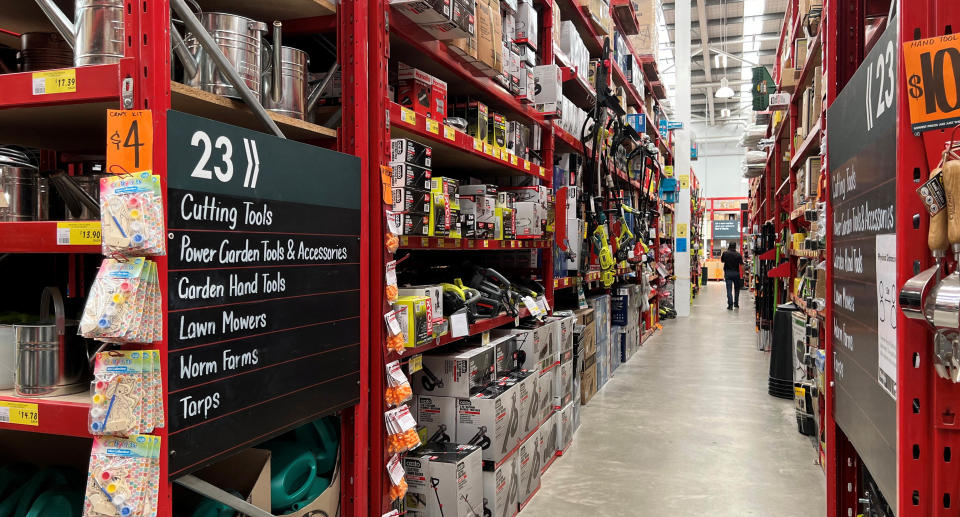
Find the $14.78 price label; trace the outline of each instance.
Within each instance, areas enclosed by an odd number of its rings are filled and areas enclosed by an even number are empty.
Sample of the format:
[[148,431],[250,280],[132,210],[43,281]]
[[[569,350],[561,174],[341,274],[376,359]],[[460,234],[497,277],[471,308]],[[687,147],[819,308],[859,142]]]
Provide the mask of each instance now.
[[904,42],[903,50],[910,117],[913,131],[917,133],[956,125],[960,120],[960,35],[946,35],[917,41]]
[[0,401],[0,423],[16,424],[20,425],[39,426],[39,413],[38,404],[7,401]]

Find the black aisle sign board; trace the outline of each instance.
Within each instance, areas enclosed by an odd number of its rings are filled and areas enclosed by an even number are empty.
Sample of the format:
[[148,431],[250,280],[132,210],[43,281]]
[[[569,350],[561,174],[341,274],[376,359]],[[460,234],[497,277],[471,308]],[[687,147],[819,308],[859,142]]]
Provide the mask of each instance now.
[[169,427],[170,477],[180,476],[285,430],[357,403],[359,396],[361,177],[360,160],[351,156],[178,112],[168,111],[168,322],[169,349],[167,370]]
[[896,312],[896,238],[895,234],[896,168],[897,95],[899,47],[897,35],[898,21],[894,19],[827,112],[832,228],[833,283],[830,287],[833,300],[832,334],[834,357],[828,358],[835,375],[835,419],[853,444],[891,506],[896,507]]

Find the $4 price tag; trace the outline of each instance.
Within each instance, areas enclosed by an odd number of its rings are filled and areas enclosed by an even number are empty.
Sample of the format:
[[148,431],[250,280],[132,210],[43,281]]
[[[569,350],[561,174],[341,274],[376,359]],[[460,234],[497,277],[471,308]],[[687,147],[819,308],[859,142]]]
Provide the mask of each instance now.
[[152,170],[153,130],[151,110],[107,110],[107,131],[106,138],[107,160],[107,172],[114,174],[122,174],[148,170]]

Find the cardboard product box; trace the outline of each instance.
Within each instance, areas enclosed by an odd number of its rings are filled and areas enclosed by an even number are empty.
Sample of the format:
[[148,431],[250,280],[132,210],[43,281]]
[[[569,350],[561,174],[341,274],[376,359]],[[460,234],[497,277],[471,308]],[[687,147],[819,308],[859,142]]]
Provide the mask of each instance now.
[[506,147],[506,119],[501,113],[491,112],[488,121],[487,143],[493,146],[498,152]]
[[521,103],[527,104],[531,104],[535,102],[536,85],[532,68],[524,62],[518,72],[518,89],[517,94]]
[[455,40],[468,38],[472,38],[476,32],[476,15],[473,2],[462,0],[451,0],[451,12],[450,19],[434,24],[425,24],[420,26],[423,30],[438,40]]
[[443,310],[443,287],[440,285],[416,285],[418,286],[400,287],[398,291],[399,296],[426,296],[430,303],[430,311],[432,320],[434,327],[439,325],[444,321]]
[[562,453],[567,449],[572,442],[575,430],[574,425],[574,410],[575,402],[571,401],[562,407],[558,412],[558,427],[557,438],[555,446],[557,452]]
[[581,263],[584,239],[583,236],[585,229],[584,221],[580,219],[567,219],[567,240],[568,252],[566,253],[565,266],[568,271],[578,271]]
[[430,227],[428,214],[414,214],[392,213],[393,223],[399,230],[401,235],[412,236],[428,236]]
[[451,215],[449,203],[449,197],[442,193],[435,192],[431,191],[430,196],[431,201],[429,215],[429,236],[448,236],[449,234],[451,219]]
[[428,215],[430,207],[430,196],[429,192],[422,190],[403,188],[393,188],[393,199],[392,210],[396,212],[403,212],[414,215]]
[[559,414],[555,411],[541,426],[539,435],[540,437],[538,444],[539,453],[541,457],[541,475],[545,473],[556,455],[557,450],[556,445],[559,432]]
[[517,238],[538,238],[543,236],[546,227],[547,219],[547,212],[545,207],[541,203],[527,202],[517,202],[515,206],[516,228],[515,233]]
[[553,397],[553,401],[554,409],[557,410],[571,402],[573,395],[573,390],[574,366],[572,360],[570,362],[562,363],[554,367],[555,372],[554,376]]
[[[248,448],[195,472],[194,475],[225,490],[239,493],[246,501],[267,512],[271,512],[271,451],[263,449]],[[191,492],[184,492],[182,499],[175,504],[176,510],[188,513],[187,508],[194,508],[201,503],[201,497]]]
[[572,358],[574,343],[575,326],[577,322],[577,317],[572,312],[554,311],[555,316],[550,319],[559,322],[559,331],[555,330],[555,346],[556,352],[559,356],[559,363],[569,362]]
[[533,370],[537,370],[540,364],[548,355],[550,348],[550,336],[546,334],[544,327],[526,327],[510,329],[499,328],[490,331],[491,338],[495,338],[507,335],[516,335],[517,361],[521,369]]
[[451,517],[474,517],[482,514],[483,482],[480,448],[473,446],[448,443],[446,444],[428,444],[408,454],[403,461],[408,491],[405,501],[407,510],[426,517],[438,516]]
[[436,118],[432,107],[433,87],[433,77],[429,74],[418,69],[400,63],[398,67],[398,104],[413,110],[418,114],[429,117]]
[[520,486],[518,501],[521,511],[540,488],[541,466],[541,460],[538,447],[539,441],[539,431],[535,431],[529,438],[520,444],[517,454],[517,460],[519,464]]
[[481,72],[489,77],[495,77],[503,73],[502,52],[502,23],[499,14],[499,2],[494,3],[486,0],[479,0],[476,7],[476,24],[477,58],[476,64]]
[[495,383],[475,395],[468,398],[457,399],[457,442],[481,446],[484,463],[490,462],[495,467],[515,451],[520,439],[520,420],[519,409],[516,405],[519,392],[515,384]]
[[575,331],[580,336],[575,336],[575,343],[579,351],[579,355],[583,358],[595,355],[596,351],[595,316],[595,312],[591,307],[584,309],[580,309],[575,311],[576,322]]
[[415,23],[419,25],[426,25],[446,22],[451,17],[451,0],[390,0],[390,6],[394,8]]
[[540,377],[538,381],[539,401],[539,406],[537,410],[537,416],[541,424],[548,418],[553,411],[554,405],[554,391],[555,378],[558,373],[559,367],[553,363],[550,367],[540,370]]
[[432,323],[430,314],[431,306],[429,298],[425,296],[400,296],[393,304],[393,309],[397,312],[397,316],[402,328],[406,347],[411,348],[424,344],[432,338]]
[[555,64],[547,64],[549,65],[536,66],[532,68],[536,89],[534,97],[534,106],[537,111],[547,116],[561,116],[561,111],[560,107],[562,100],[562,81],[560,68]]
[[498,192],[498,186],[494,184],[461,184],[458,188],[458,193],[462,196],[496,196]]
[[589,355],[584,360],[583,370],[581,374],[581,383],[580,400],[582,405],[586,405],[589,401],[596,393],[598,389],[597,378],[597,367],[595,355]]
[[420,166],[398,161],[390,163],[392,170],[391,184],[395,188],[409,188],[426,191],[430,189],[430,180],[432,173],[430,169]]
[[524,370],[520,369],[499,377],[498,382],[514,386],[517,393],[515,404],[519,417],[520,424],[518,434],[518,442],[522,442],[532,432],[538,427],[539,423],[536,412],[531,410],[539,407],[539,399],[538,386],[539,376],[537,371]]
[[421,143],[411,140],[403,138],[395,138],[391,140],[391,164],[400,163],[406,163],[428,169],[432,167],[432,148]]
[[493,239],[495,234],[496,218],[496,202],[494,196],[468,196],[460,195],[461,214],[466,214],[473,217],[475,221],[475,238],[480,239]]
[[519,368],[520,366],[517,361],[517,344],[515,335],[505,335],[496,338],[492,338],[486,346],[493,347],[495,356],[495,373],[497,378],[500,378]]
[[448,94],[447,83],[433,76],[431,102],[432,118],[442,122],[446,116],[448,109]]
[[[516,31],[516,10],[515,6],[512,11],[507,2],[501,2],[502,10],[502,18],[501,29],[505,46],[505,48],[509,48],[509,44],[513,44],[513,37]],[[513,0],[514,5],[517,5],[517,0]]]
[[452,8],[451,19],[468,35],[473,37],[476,33],[476,15],[475,6],[476,2],[472,0],[452,0]]
[[517,9],[514,38],[514,42],[528,47],[536,51],[538,44],[538,15],[536,10],[533,5],[532,0],[520,0]]
[[458,348],[440,350],[423,355],[423,369],[413,374],[413,378],[418,394],[448,396],[467,398],[481,391],[494,380],[494,348],[465,345]]
[[609,344],[610,338],[611,315],[610,314],[610,295],[601,295],[593,297],[587,299],[588,306],[594,309],[596,341],[599,348],[602,345]]
[[473,98],[467,97],[458,98],[457,105],[462,106],[462,110],[458,109],[462,114],[457,115],[467,120],[467,134],[474,138],[484,141],[487,139],[488,120],[489,114],[487,105]]
[[484,504],[482,516],[490,517],[515,517],[518,512],[518,499],[520,483],[518,464],[518,454],[512,454],[502,462],[500,466],[492,470],[483,470],[484,492],[483,498]]
[[[418,427],[425,428],[426,442],[435,443],[446,443],[450,442],[457,443],[456,425],[457,421],[457,398],[453,397],[426,395],[415,395],[417,421]],[[420,391],[420,387],[415,385],[414,390]]]

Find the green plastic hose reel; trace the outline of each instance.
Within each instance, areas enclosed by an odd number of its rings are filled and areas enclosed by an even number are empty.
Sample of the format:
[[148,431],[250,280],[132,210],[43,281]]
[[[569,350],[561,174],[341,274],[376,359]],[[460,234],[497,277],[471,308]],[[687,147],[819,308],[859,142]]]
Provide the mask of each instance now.
[[38,496],[31,506],[25,517],[46,517],[50,516],[65,517],[80,517],[83,506],[83,500],[84,496],[83,491],[73,487],[61,486],[60,487],[50,488]]
[[[237,514],[236,510],[224,504],[209,498],[204,498],[202,502],[196,507],[190,517],[233,517]],[[231,494],[239,498],[243,499],[242,495],[235,491],[230,491]]]
[[[67,472],[61,469],[48,468],[37,471],[17,492],[18,496],[10,496],[4,503],[0,504],[0,515],[6,516],[11,515],[14,517],[26,517],[27,513],[31,509],[37,498],[45,492],[47,488],[54,486],[59,487],[66,486],[68,481],[68,476]],[[16,501],[16,507],[12,513],[5,513],[1,507],[12,501]]]
[[285,440],[271,441],[268,446],[272,453],[271,458],[271,490],[272,510],[276,513],[283,513],[295,503],[304,499],[310,490],[317,472],[316,454],[306,445],[298,442]]
[[317,464],[317,474],[322,475],[331,473],[335,469],[339,446],[339,418],[331,416],[315,420],[296,429],[294,433],[297,440],[311,449],[315,453]]
[[319,476],[314,476],[311,485],[304,498],[296,502],[291,505],[291,511],[298,511],[306,507],[315,501],[331,484],[331,480],[329,477]]

